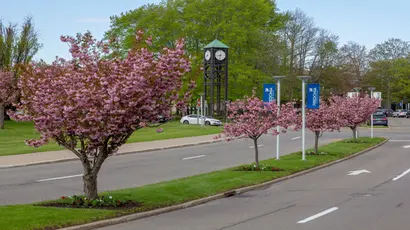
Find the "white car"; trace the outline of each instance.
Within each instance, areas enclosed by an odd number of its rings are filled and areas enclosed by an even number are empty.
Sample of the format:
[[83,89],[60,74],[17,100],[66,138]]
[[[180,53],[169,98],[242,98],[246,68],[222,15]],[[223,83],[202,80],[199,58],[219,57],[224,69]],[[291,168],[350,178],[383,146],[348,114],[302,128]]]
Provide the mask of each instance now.
[[398,113],[398,117],[406,117],[407,111],[408,110],[401,110],[399,114]]
[[399,114],[401,110],[396,110],[398,111],[394,111],[392,115],[394,117],[398,117]]
[[208,117],[197,115],[191,114],[193,115],[188,115],[181,118],[180,123],[183,124],[202,124],[204,123],[206,125],[215,125],[219,126],[223,124],[221,122],[220,120],[209,117]]
[[407,111],[408,110],[398,110],[394,112],[393,113],[393,117],[406,117]]

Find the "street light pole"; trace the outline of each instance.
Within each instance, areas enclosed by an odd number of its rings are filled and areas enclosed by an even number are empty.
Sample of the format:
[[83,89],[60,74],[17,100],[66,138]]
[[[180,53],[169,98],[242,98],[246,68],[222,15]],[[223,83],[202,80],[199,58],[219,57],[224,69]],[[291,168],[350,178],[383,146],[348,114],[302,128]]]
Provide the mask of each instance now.
[[305,94],[305,84],[307,80],[311,78],[310,76],[298,76],[298,78],[302,80],[302,160],[306,160],[305,153],[305,125],[306,127],[305,120],[306,120],[305,115]]
[[[273,76],[273,77],[277,82],[277,104],[278,108],[277,112],[277,116],[279,116],[280,112],[280,81],[286,76]],[[278,134],[277,136],[276,153],[276,160],[279,160],[280,158],[280,127],[278,124],[277,129]]]
[[[373,112],[371,115],[371,137],[372,139],[374,135],[373,134]],[[370,87],[368,88],[370,91],[370,95],[372,99],[373,97],[373,92],[375,89],[375,87]]]

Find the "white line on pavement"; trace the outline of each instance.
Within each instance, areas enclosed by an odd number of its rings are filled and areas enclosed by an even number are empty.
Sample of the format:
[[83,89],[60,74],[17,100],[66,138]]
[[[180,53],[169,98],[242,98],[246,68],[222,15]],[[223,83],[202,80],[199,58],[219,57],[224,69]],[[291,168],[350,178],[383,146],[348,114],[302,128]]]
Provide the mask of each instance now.
[[399,179],[404,176],[410,172],[410,169],[407,170],[398,176],[392,179],[394,181],[395,181]]
[[205,155],[198,155],[196,156],[195,156],[183,158],[181,159],[184,160],[194,159],[198,158],[205,157]]
[[[260,145],[257,146],[259,147],[263,147],[265,145],[262,144]],[[249,148],[254,148],[256,146],[249,146]]]
[[296,140],[302,138],[299,136],[297,137],[295,137],[290,140]]
[[407,146],[403,146],[403,148],[410,148],[410,145],[405,145]]
[[82,174],[76,174],[78,175],[73,175],[60,177],[50,178],[46,179],[36,180],[36,182],[43,182],[57,180],[67,179],[69,178],[80,177],[84,175]]
[[306,223],[320,217],[335,211],[338,210],[338,207],[333,207],[331,208],[319,213],[307,218],[302,220],[296,223]]

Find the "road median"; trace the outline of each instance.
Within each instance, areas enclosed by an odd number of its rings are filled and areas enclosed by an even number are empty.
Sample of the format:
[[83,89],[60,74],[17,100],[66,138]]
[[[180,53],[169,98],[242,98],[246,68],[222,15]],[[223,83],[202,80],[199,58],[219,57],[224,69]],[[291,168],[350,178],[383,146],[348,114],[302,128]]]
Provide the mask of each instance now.
[[[343,140],[319,147],[321,155],[307,155],[307,161],[301,161],[301,153],[297,152],[282,157],[280,161],[273,159],[261,161],[262,165],[281,170],[269,171],[239,171],[242,166],[193,176],[144,186],[101,193],[101,196],[111,196],[117,199],[139,201],[141,206],[130,209],[117,209],[113,210],[82,208],[60,208],[40,206],[36,204],[5,206],[0,207],[0,225],[4,230],[25,229],[56,229],[64,227],[68,230],[81,229],[95,229],[99,227],[125,222],[206,203],[213,200],[231,196],[254,189],[266,186],[310,172],[358,155],[377,147],[386,142],[386,138],[360,138],[361,142],[353,143]],[[40,204],[52,203],[57,201],[48,201]]]

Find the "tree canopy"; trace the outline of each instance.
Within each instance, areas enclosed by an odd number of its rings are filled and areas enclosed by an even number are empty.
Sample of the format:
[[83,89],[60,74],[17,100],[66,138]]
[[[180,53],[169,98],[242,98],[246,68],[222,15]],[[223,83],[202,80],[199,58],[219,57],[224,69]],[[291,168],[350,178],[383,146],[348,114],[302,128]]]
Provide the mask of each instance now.
[[111,17],[111,27],[106,33],[106,38],[115,39],[117,53],[123,55],[132,47],[135,29],[143,30],[152,37],[157,51],[164,46],[172,46],[172,41],[184,37],[186,41],[186,51],[192,63],[192,70],[189,74],[198,84],[195,95],[203,91],[203,74],[201,69],[203,57],[203,47],[216,38],[229,46],[229,99],[233,100],[251,94],[254,87],[259,93],[263,83],[273,82],[272,75],[282,75],[287,77],[282,81],[282,99],[286,101],[301,98],[301,84],[296,75],[312,75],[311,82],[320,83],[322,87],[321,91],[325,97],[335,94],[344,94],[356,87],[366,88],[374,85],[382,94],[388,108],[391,101],[396,102],[404,97],[410,98],[410,93],[402,87],[409,81],[405,78],[410,49],[409,42],[396,38],[390,38],[371,48],[351,40],[344,44],[339,44],[339,36],[331,32],[331,28],[319,28],[315,23],[314,19],[300,9],[283,12],[279,11],[274,0],[257,0],[253,1],[241,0],[164,0],[157,4],[149,4]]

